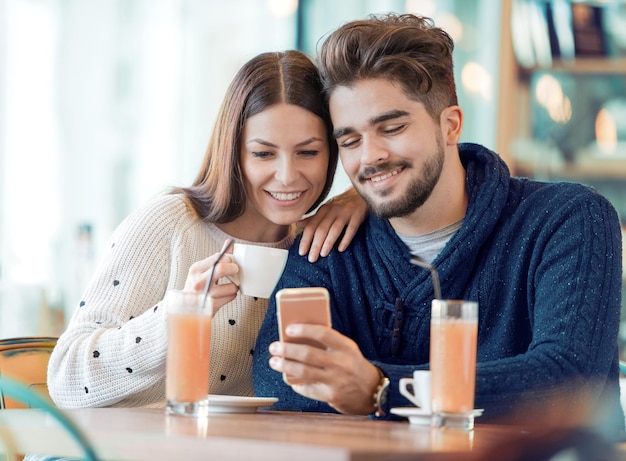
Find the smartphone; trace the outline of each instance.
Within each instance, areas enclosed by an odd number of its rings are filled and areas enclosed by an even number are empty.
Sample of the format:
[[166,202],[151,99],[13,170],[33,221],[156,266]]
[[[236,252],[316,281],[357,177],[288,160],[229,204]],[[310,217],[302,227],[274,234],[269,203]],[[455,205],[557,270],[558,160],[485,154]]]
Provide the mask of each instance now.
[[[288,325],[296,323],[325,325],[330,327],[331,323],[328,291],[322,287],[306,287],[302,288],[287,288],[279,290],[276,294],[277,313],[280,341],[305,344],[320,348],[325,347],[317,341],[290,337],[285,334],[285,329]],[[287,375],[283,374],[284,381],[288,384],[297,384],[298,381]]]

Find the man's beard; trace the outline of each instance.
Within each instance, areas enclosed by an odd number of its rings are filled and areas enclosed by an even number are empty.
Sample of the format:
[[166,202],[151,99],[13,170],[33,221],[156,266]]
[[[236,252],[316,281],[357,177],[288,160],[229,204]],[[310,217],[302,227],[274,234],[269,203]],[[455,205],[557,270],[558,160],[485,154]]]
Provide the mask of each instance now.
[[[444,162],[445,155],[443,141],[440,134],[437,138],[437,152],[424,163],[422,171],[422,177],[414,180],[408,187],[405,194],[401,197],[395,200],[382,203],[379,203],[375,196],[364,191],[356,186],[374,214],[382,218],[386,219],[405,216],[410,214],[423,205],[430,196],[440,177]],[[380,165],[376,167],[376,171],[390,171],[399,167],[406,169],[414,167],[409,162],[405,161],[401,161],[396,163]],[[381,190],[378,195],[383,198],[391,192],[387,190]],[[361,176],[364,174],[370,175],[376,172],[365,170]]]

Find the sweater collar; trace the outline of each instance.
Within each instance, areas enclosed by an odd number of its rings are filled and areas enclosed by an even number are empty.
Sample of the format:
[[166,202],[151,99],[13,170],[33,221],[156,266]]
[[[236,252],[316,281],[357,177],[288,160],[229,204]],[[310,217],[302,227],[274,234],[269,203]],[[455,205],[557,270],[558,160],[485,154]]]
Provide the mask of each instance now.
[[[463,143],[459,145],[460,158],[466,170],[466,185],[469,197],[467,209],[463,225],[449,241],[433,262],[439,272],[443,298],[452,298],[466,295],[460,291],[472,273],[471,267],[481,249],[497,224],[508,195],[510,174],[506,165],[497,154],[478,144]],[[429,272],[410,264],[410,255],[388,220],[370,216],[369,223],[373,238],[367,243],[374,246],[386,266],[397,270],[393,277],[398,283],[398,288],[408,287],[411,292],[415,289],[420,292],[411,295],[434,297]],[[386,233],[389,238],[374,238]],[[458,273],[459,266],[469,269]]]
[[[458,145],[461,161],[466,169],[466,186],[469,197],[468,206],[463,226],[458,234],[463,235],[471,234],[480,236],[479,240],[474,242],[481,246],[484,239],[488,237],[498,222],[502,208],[505,206],[509,191],[509,182],[510,176],[509,169],[501,158],[495,153],[480,145],[467,143]],[[451,244],[457,240],[453,238]]]

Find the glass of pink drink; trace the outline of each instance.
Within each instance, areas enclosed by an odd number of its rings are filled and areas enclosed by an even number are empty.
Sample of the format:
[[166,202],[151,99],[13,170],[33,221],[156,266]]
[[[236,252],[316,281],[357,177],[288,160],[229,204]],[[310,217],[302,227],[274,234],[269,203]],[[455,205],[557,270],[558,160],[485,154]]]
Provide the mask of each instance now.
[[474,406],[477,336],[478,303],[462,300],[448,300],[434,299],[432,303],[430,342],[430,365],[432,385],[432,422],[434,426],[458,428],[471,431],[474,426]]
[[168,312],[168,341],[166,361],[166,395],[167,403],[166,412],[170,414],[193,416],[208,416],[209,371],[210,367],[210,348],[212,309],[210,296],[205,298],[204,293],[187,292],[176,290],[170,290],[167,295],[166,300]]

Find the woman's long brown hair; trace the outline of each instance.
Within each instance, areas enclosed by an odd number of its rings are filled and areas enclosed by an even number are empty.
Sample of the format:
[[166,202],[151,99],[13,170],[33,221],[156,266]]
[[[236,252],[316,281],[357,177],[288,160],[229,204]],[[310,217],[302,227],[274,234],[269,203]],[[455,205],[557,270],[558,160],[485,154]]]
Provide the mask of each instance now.
[[315,208],[328,194],[335,174],[338,158],[336,142],[332,136],[332,126],[327,106],[323,99],[321,82],[317,68],[309,58],[299,51],[290,51],[263,53],[248,61],[237,73],[226,92],[210,140],[201,169],[192,186],[174,189],[172,193],[182,193],[188,198],[199,216],[207,222],[220,223],[230,222],[242,215],[246,207],[246,195],[240,159],[240,139],[244,124],[248,118],[275,104],[284,103],[296,105],[318,116],[326,126],[330,153],[325,186],[321,195],[311,209]]

